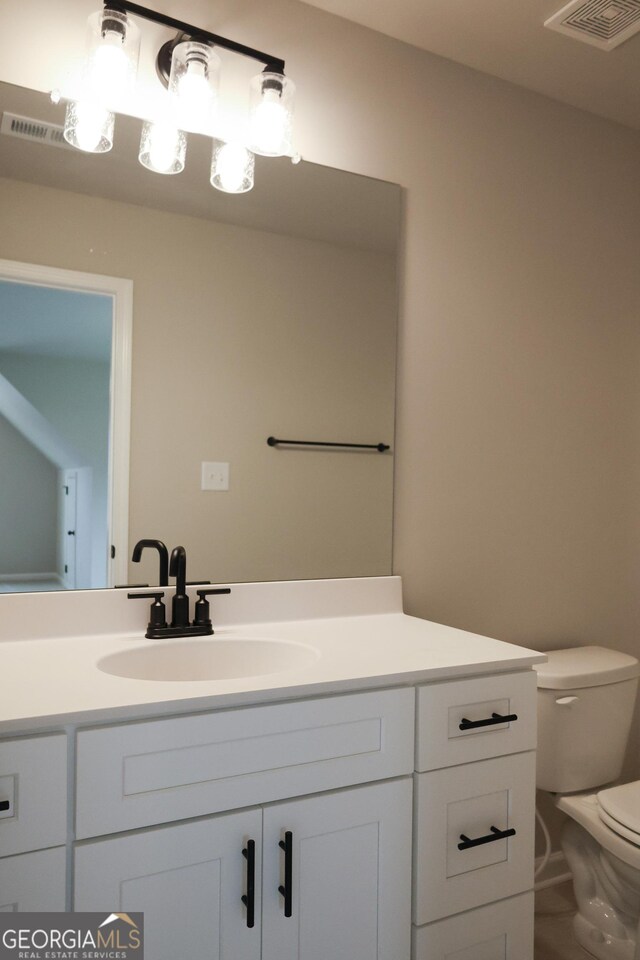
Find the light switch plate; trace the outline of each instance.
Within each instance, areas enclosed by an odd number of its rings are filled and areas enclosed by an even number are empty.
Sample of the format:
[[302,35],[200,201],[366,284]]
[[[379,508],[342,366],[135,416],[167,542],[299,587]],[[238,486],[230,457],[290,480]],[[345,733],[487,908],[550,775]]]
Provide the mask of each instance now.
[[229,489],[229,462],[202,462],[201,479],[201,490],[226,491]]

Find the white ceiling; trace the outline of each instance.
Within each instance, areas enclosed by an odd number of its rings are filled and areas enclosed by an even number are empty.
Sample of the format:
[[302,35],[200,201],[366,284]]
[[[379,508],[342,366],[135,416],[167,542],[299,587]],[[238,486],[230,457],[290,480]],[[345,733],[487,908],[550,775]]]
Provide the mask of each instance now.
[[640,128],[640,33],[609,53],[544,28],[544,21],[565,4],[566,0],[392,0],[303,0],[308,4],[353,21],[418,47],[634,128]]

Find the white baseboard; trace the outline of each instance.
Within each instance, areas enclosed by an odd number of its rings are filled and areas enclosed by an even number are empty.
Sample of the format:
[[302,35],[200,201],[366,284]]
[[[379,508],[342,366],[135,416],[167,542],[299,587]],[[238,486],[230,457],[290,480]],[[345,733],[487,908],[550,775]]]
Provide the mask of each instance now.
[[[552,853],[544,869],[536,878],[534,887],[535,891],[561,884],[571,879],[571,874],[566,860],[562,851]],[[543,857],[537,857],[535,863],[536,872],[543,860]]]

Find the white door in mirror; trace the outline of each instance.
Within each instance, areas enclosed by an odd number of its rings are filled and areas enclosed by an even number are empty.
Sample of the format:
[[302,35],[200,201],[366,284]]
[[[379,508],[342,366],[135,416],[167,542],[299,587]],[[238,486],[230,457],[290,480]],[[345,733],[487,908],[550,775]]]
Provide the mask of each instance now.
[[229,489],[229,462],[202,462],[201,477],[201,490],[226,491]]

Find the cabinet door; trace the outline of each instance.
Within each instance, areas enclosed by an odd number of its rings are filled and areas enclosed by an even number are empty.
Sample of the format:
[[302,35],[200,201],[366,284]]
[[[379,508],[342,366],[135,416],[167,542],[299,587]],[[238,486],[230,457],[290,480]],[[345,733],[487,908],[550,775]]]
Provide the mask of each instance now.
[[[274,805],[264,810],[263,883],[263,960],[394,960],[410,960],[411,813],[412,781],[404,779]],[[279,845],[287,841],[287,834],[291,834],[291,869],[286,877],[286,852]],[[291,883],[291,916],[285,916],[285,899],[278,887],[284,888]]]
[[66,847],[59,847],[0,859],[0,912],[28,912],[32,911],[57,912],[65,910],[66,890]]
[[[261,810],[254,810],[78,845],[75,857],[75,911],[144,912],[145,957],[149,960],[175,960],[182,958],[205,960],[260,960],[260,877]],[[242,855],[248,840],[255,841],[255,926],[248,927],[247,909],[241,898],[247,891],[247,859]]]

